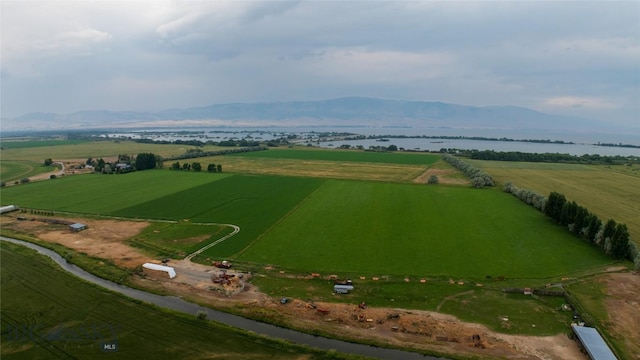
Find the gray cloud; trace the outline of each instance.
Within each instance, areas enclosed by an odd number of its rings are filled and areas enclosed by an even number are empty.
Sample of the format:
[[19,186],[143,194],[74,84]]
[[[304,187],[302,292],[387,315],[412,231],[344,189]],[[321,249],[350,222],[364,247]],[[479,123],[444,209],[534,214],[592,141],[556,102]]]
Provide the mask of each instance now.
[[519,105],[550,112],[598,118],[621,124],[637,124],[640,114],[640,34],[639,2],[289,2],[24,2],[2,1],[2,116],[14,116],[33,111],[69,112],[93,108],[143,110],[194,106],[225,102],[309,100],[352,95],[402,99],[433,100],[473,105]]

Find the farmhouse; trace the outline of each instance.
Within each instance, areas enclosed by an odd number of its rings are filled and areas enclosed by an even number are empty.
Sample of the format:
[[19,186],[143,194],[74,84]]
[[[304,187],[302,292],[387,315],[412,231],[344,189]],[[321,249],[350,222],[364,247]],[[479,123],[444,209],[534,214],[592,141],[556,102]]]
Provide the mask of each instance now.
[[604,340],[595,328],[573,325],[572,328],[574,332],[577,336],[580,343],[587,353],[590,359],[595,360],[617,360],[617,359]]
[[169,278],[174,278],[176,275],[175,269],[172,267],[170,267],[162,265],[150,263],[146,263],[142,265],[145,270],[146,273],[150,270],[152,274],[157,274],[158,273],[168,275]]
[[19,207],[15,205],[10,205],[6,206],[0,207],[0,214],[2,214],[10,212],[19,210]]
[[79,232],[84,230],[88,228],[88,225],[80,223],[75,223],[70,225],[69,224],[69,229],[73,232]]

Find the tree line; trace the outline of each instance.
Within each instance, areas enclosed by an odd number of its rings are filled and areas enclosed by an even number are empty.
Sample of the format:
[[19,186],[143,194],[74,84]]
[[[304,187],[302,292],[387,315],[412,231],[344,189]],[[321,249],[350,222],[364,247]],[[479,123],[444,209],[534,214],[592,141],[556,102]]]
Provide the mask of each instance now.
[[[172,170],[193,171],[198,172],[202,171],[202,164],[198,162],[194,162],[190,163],[186,162],[182,164],[178,161],[177,161],[171,165],[170,169]],[[218,173],[222,173],[222,164],[213,164],[208,164],[207,168],[207,172]]]
[[444,148],[439,151],[445,153],[454,153],[460,156],[467,157],[471,159],[484,160],[509,161],[530,162],[570,163],[587,164],[598,164],[619,165],[631,163],[640,163],[640,157],[632,156],[622,156],[618,155],[612,156],[605,156],[597,154],[586,154],[579,156],[567,154],[553,153],[528,153],[516,151],[505,152],[490,150],[465,150]]
[[[233,139],[223,140],[218,142],[214,141],[208,141],[204,142],[199,140],[164,140],[142,139],[134,139],[133,141],[138,143],[155,144],[172,144],[185,145],[197,147],[202,147],[206,145],[211,145],[229,147],[253,147],[260,146],[260,142],[255,140],[243,139]],[[278,146],[278,144],[288,144],[287,140],[283,138],[275,139],[268,142],[268,146]]]
[[446,154],[441,158],[462,172],[471,179],[472,186],[476,188],[489,187],[495,186],[495,183],[491,175],[449,154]]
[[537,139],[515,139],[503,137],[498,138],[494,137],[468,136],[453,136],[431,135],[433,136],[425,135],[371,135],[367,136],[363,135],[357,135],[353,136],[348,136],[343,139],[346,140],[352,140],[375,139],[397,138],[402,139],[406,138],[431,139],[463,140],[493,141],[510,142],[525,142],[551,144],[574,144],[574,142],[563,141],[561,140]]
[[264,146],[253,146],[251,147],[246,147],[231,149],[226,149],[211,151],[203,151],[200,149],[189,149],[186,153],[179,155],[171,157],[166,158],[165,160],[180,160],[193,158],[224,155],[239,153],[247,152],[268,150],[268,147]]
[[611,218],[605,223],[594,214],[584,207],[579,205],[574,201],[568,201],[564,195],[557,192],[551,192],[547,198],[529,189],[521,189],[508,182],[504,185],[503,190],[512,194],[528,204],[534,207],[581,239],[597,247],[606,254],[618,260],[627,259],[633,261],[636,268],[640,268],[640,250],[635,243],[631,242],[629,232],[626,224],[618,223]]

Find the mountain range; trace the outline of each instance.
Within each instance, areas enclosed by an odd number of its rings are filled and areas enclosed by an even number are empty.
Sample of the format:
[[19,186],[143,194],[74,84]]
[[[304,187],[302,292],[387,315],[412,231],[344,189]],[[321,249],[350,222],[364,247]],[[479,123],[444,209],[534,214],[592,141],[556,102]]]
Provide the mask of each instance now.
[[541,129],[564,130],[588,128],[594,130],[605,129],[607,124],[589,119],[548,114],[522,107],[510,106],[469,106],[437,102],[394,100],[360,97],[345,97],[328,100],[257,103],[229,103],[206,106],[146,112],[97,110],[82,111],[65,114],[45,113],[28,113],[15,118],[2,118],[2,131],[21,130],[42,130],[120,128],[217,126],[253,126],[257,127],[278,126],[386,126],[409,127],[489,128],[498,129]]

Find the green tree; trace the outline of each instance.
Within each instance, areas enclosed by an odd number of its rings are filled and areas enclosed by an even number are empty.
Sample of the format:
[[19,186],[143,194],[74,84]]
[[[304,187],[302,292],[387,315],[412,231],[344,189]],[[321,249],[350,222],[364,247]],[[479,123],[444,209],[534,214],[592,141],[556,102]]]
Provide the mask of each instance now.
[[219,164],[217,166],[217,172],[221,173],[222,171],[222,166],[223,165]]
[[561,218],[563,208],[566,202],[566,199],[564,195],[556,192],[551,192],[547,200],[545,208],[545,214],[550,217],[555,221],[559,223]]
[[484,186],[485,182],[483,178],[478,176],[479,177],[476,177],[472,178],[471,182],[473,187],[476,188],[481,188]]
[[216,165],[214,164],[209,164],[207,167],[207,171],[210,172],[216,172],[217,170]]
[[51,166],[53,163],[52,159],[50,158],[48,158],[44,160],[44,166]]
[[605,253],[609,254],[611,246],[611,241],[615,233],[616,228],[617,224],[613,219],[609,219],[605,225],[602,233],[600,246],[605,250]]
[[135,166],[137,170],[141,170],[152,169],[156,168],[157,164],[157,159],[155,154],[151,153],[139,153],[136,157],[135,162]]
[[188,163],[183,163],[182,167],[182,171],[183,170],[189,171],[191,169],[191,165]]
[[173,163],[171,167],[172,170],[180,170],[181,166],[179,162],[178,161],[174,163]]
[[198,172],[200,172],[202,169],[202,167],[200,163],[198,162],[193,162],[191,165],[192,170]]
[[585,236],[588,241],[592,243],[596,243],[596,237],[600,228],[601,228],[602,224],[601,220],[595,215],[591,213],[589,213],[588,220],[588,225]]
[[434,175],[431,175],[428,179],[427,183],[430,184],[438,184],[439,180],[438,176]]
[[95,170],[97,172],[102,172],[106,164],[106,162],[101,158],[99,158],[96,163]]
[[620,260],[629,257],[629,233],[626,224],[617,224],[617,225],[611,239],[610,244],[610,255],[616,259]]

